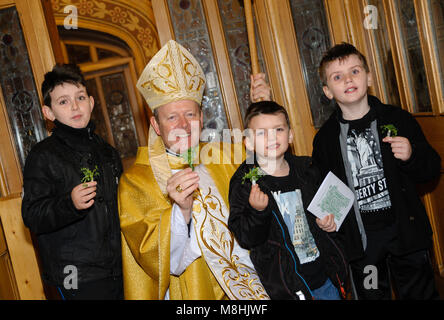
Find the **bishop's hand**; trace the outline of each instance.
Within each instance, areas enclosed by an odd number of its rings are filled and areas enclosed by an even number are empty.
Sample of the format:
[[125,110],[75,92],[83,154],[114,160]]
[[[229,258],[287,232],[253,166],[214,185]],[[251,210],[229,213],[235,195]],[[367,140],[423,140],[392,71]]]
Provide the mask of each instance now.
[[199,177],[197,173],[190,168],[185,169],[180,171],[171,176],[167,181],[167,185],[166,187],[169,197],[178,205],[181,210],[187,224],[190,221],[193,204],[193,195],[194,191],[198,188]]

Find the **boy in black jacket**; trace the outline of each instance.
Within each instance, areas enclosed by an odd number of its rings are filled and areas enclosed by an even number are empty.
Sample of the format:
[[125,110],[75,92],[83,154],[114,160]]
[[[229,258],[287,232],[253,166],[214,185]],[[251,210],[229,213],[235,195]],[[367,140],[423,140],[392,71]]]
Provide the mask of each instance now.
[[[430,299],[437,298],[433,273],[428,254],[431,245],[432,233],[426,212],[416,191],[415,184],[429,181],[440,174],[440,157],[426,140],[419,125],[409,113],[398,107],[386,105],[376,98],[367,94],[367,90],[372,80],[365,57],[352,45],[345,43],[332,47],[323,57],[319,69],[325,95],[330,99],[336,99],[337,109],[317,133],[313,143],[313,162],[322,170],[324,175],[331,171],[346,183],[355,192],[356,198],[354,205],[344,221],[337,235],[345,248],[350,262],[358,299],[391,299],[391,280],[395,284],[394,291],[399,299]],[[326,229],[335,228],[334,222],[324,223],[320,221],[319,226]]]
[[[338,287],[345,296],[343,285],[346,278],[347,267],[342,252],[330,236],[318,227],[312,214],[306,214],[306,208],[315,194],[320,182],[320,174],[311,165],[311,159],[307,157],[297,157],[287,151],[292,135],[286,110],[271,100],[252,104],[247,111],[245,123],[249,131],[245,139],[245,145],[252,155],[238,169],[231,179],[229,192],[230,212],[228,225],[241,247],[250,250],[250,256],[260,279],[271,299],[312,299],[339,300]],[[334,216],[331,215],[321,221],[324,225]]]
[[57,286],[62,299],[123,299],[120,230],[117,206],[117,190],[118,180],[122,172],[122,165],[118,152],[94,133],[94,125],[90,120],[95,101],[87,92],[84,79],[78,68],[70,65],[57,66],[45,75],[42,87],[42,94],[44,101],[43,112],[46,118],[54,122],[55,126],[52,135],[34,146],[27,157],[24,172],[24,195],[22,205],[22,214],[25,225],[36,234],[42,266],[42,278],[47,284]]

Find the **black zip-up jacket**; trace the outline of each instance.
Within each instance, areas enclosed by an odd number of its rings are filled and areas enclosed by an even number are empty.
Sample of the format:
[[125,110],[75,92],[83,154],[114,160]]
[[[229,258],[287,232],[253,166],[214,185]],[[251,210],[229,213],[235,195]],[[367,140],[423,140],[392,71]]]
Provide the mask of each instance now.
[[[441,164],[440,157],[427,141],[418,123],[410,113],[398,107],[383,104],[378,98],[369,95],[368,100],[370,107],[375,111],[383,164],[392,207],[392,211],[396,219],[397,231],[397,239],[396,254],[402,255],[431,247],[432,241],[432,230],[424,207],[417,193],[416,184],[427,182],[439,176]],[[347,185],[347,181],[340,144],[340,120],[341,111],[338,106],[335,111],[317,133],[313,143],[313,161],[325,176],[330,170]],[[353,206],[344,221],[337,235],[345,250],[347,256],[351,261],[362,257],[364,252],[359,230]],[[390,144],[381,141],[386,136],[382,133],[381,125],[393,124],[398,130],[398,136],[407,137],[412,147],[412,155],[408,161],[404,162],[394,157]]]
[[[248,200],[252,185],[249,179],[242,184],[242,177],[258,164],[248,164],[245,160],[231,178],[229,192],[230,212],[228,226],[235,236],[240,246],[250,251],[250,257],[262,283],[271,299],[287,300],[300,298],[295,292],[302,291],[306,299],[312,299],[310,292],[305,282],[297,271],[300,265],[287,228],[278,207],[264,178],[259,179],[257,183],[262,191],[268,195],[269,201],[267,208],[260,212],[251,207]],[[293,175],[297,177],[296,186],[301,190],[303,203],[309,227],[320,253],[319,258],[324,265],[327,275],[344,297],[345,293],[344,286],[347,276],[348,269],[342,251],[331,235],[321,230],[316,223],[316,217],[306,211],[320,184],[320,176],[317,170],[312,166],[310,157],[299,157],[287,152],[285,158],[294,172]]]
[[[74,276],[72,265],[77,269],[77,283],[93,281],[111,277],[121,276],[122,272],[120,229],[117,202],[117,190],[118,180],[122,172],[122,164],[117,151],[94,133],[94,126],[91,121],[86,128],[76,129],[55,121],[56,126],[51,136],[36,144],[29,153],[24,170],[24,193],[22,205],[22,215],[25,225],[37,236],[39,253],[42,266],[42,279],[49,284],[61,286],[68,275]],[[97,164],[99,175],[93,179],[98,182],[94,204],[86,210],[76,210],[71,198],[71,190],[80,183],[83,176],[81,168],[94,169]]]

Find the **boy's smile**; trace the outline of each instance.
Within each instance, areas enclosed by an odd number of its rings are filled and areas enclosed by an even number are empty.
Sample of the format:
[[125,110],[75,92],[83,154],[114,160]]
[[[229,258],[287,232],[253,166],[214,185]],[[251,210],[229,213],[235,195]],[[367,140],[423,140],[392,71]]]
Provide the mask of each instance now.
[[367,90],[372,81],[371,74],[366,72],[362,62],[357,55],[353,54],[341,60],[338,59],[331,62],[325,67],[326,82],[327,84],[323,88],[325,95],[330,99],[334,98],[340,107],[347,107],[347,108],[359,106],[364,103],[367,107],[367,102],[365,98],[367,97]]
[[79,129],[84,128],[88,125],[94,105],[94,101],[93,97],[88,96],[86,89],[83,85],[79,84],[78,86],[71,83],[63,83],[63,84],[56,86],[50,94],[51,98],[51,106],[43,106],[42,110],[46,118],[52,121],[56,119],[62,123],[71,127]]

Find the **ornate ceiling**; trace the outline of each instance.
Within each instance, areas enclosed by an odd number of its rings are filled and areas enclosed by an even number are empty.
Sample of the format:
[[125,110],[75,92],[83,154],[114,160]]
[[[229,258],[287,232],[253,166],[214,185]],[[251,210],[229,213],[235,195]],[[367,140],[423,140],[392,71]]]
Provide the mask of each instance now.
[[51,0],[55,18],[57,25],[61,26],[64,25],[66,17],[73,11],[66,7],[72,5],[77,8],[78,18],[78,27],[84,29],[89,29],[98,31],[108,33],[121,39],[126,42],[133,52],[137,69],[140,71],[151,58],[159,49],[159,44],[153,11],[150,0],[63,0]]

